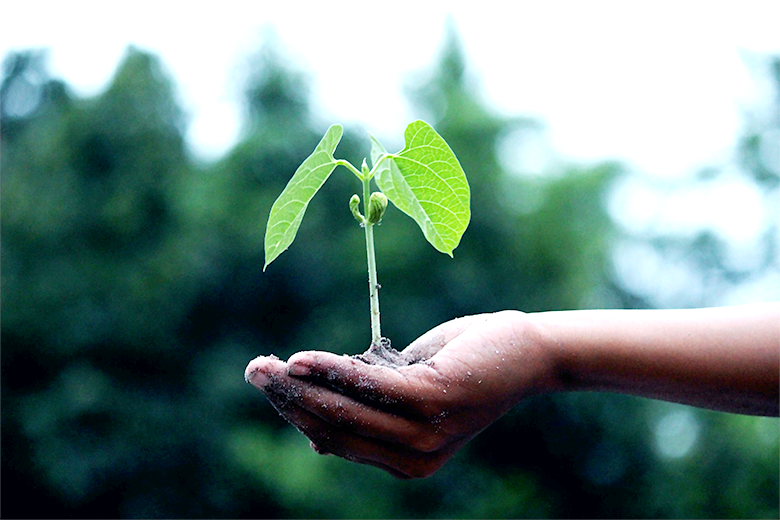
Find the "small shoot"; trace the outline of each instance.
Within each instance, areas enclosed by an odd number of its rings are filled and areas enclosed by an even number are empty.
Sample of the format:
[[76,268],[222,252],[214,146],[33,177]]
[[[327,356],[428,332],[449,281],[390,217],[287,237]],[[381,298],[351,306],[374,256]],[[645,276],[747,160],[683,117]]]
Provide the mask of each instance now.
[[[362,184],[363,214],[360,210],[361,197],[356,193],[349,201],[349,208],[353,216],[364,229],[366,240],[371,318],[372,347],[382,345],[377,276],[373,232],[373,228],[382,218],[389,202],[416,221],[427,241],[437,250],[451,257],[470,221],[470,189],[463,169],[447,142],[425,121],[414,121],[405,130],[405,148],[396,154],[388,153],[374,136],[370,136],[372,169],[368,168],[365,158],[359,170],[347,161],[335,158],[334,154],[343,134],[341,125],[332,125],[312,153],[299,167],[271,208],[265,235],[265,268],[292,244],[309,203],[337,166],[343,166],[354,174]],[[370,192],[372,178],[381,191]]]

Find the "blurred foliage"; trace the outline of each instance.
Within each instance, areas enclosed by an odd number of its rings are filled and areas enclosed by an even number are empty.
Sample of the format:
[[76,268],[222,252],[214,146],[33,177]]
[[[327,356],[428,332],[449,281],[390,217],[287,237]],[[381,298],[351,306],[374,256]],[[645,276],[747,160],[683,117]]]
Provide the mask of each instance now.
[[[646,307],[699,307],[776,300],[780,299],[780,154],[780,57],[758,59],[754,57],[745,61],[757,84],[765,83],[770,94],[753,106],[745,108],[743,133],[735,144],[731,160],[713,164],[680,179],[655,179],[635,173],[623,177],[612,193],[613,214],[624,231],[613,245],[615,282],[620,286],[624,305]],[[648,206],[642,199],[655,202],[650,215],[640,217],[641,224],[627,222],[619,213],[632,213],[630,205]],[[710,222],[689,223],[697,219],[691,208],[702,210],[715,204],[700,204],[707,196],[720,203],[716,210],[710,210]],[[669,230],[675,223],[678,218],[681,229]]]
[[[170,78],[155,56],[130,48],[106,92],[83,100],[47,73],[44,54],[32,51],[7,56],[0,93],[2,132],[2,515],[15,517],[778,517],[778,421],[724,414],[624,396],[584,394],[542,396],[523,403],[475,439],[437,474],[423,481],[400,482],[378,470],[315,454],[304,437],[283,421],[257,391],[242,382],[243,367],[256,354],[280,355],[313,348],[349,353],[363,351],[370,341],[363,238],[350,215],[346,201],[358,187],[351,175],[336,172],[311,205],[295,246],[263,274],[262,234],[270,205],[325,130],[312,124],[304,75],[286,67],[281,51],[269,46],[260,54],[246,91],[247,132],[241,142],[215,164],[201,165],[190,159],[183,140],[184,120]],[[524,177],[504,172],[497,151],[502,138],[519,128],[536,129],[536,122],[492,114],[469,84],[458,40],[451,36],[439,61],[409,93],[414,106],[448,141],[459,157],[472,185],[473,221],[452,260],[430,249],[412,221],[390,207],[376,236],[384,331],[400,347],[437,324],[460,315],[512,308],[530,311],[643,303],[614,280],[609,249],[618,232],[603,203],[614,181],[629,174],[619,165],[567,166],[544,177]],[[348,127],[337,154],[357,164],[369,153],[365,131]],[[762,148],[749,136],[743,147],[748,164]],[[777,183],[759,160],[755,178]]]

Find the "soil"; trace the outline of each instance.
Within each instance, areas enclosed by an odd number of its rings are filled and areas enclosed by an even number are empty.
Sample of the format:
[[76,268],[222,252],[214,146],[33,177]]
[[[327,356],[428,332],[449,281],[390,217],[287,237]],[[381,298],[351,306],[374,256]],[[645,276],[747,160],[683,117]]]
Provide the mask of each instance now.
[[388,338],[382,337],[378,344],[374,343],[362,354],[352,356],[354,359],[362,361],[368,364],[383,366],[396,369],[418,363],[428,363],[428,359],[436,353],[441,347],[441,345],[434,345],[424,346],[412,349],[408,348],[403,351],[399,351],[392,347],[391,342]]
[[378,344],[373,342],[368,349],[362,354],[352,356],[353,358],[364,362],[368,364],[397,368],[410,365],[414,361],[406,359],[403,353],[392,347],[391,342],[388,338],[383,337]]

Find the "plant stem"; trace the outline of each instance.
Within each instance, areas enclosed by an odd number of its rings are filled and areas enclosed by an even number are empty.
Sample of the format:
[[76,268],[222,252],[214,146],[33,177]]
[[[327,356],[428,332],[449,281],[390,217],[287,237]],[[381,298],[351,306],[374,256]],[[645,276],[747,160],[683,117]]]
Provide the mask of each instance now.
[[[372,345],[380,346],[381,334],[379,300],[376,262],[373,233],[373,223],[366,221],[364,229],[365,229],[367,253],[367,257],[369,280],[370,309],[372,340]],[[368,204],[370,196],[370,176],[362,177],[363,187],[363,194],[364,214],[368,215]]]
[[363,180],[364,176],[362,172],[361,172],[350,163],[345,160],[341,159],[335,161],[335,165],[338,166],[340,165],[345,167],[358,177],[359,179]]

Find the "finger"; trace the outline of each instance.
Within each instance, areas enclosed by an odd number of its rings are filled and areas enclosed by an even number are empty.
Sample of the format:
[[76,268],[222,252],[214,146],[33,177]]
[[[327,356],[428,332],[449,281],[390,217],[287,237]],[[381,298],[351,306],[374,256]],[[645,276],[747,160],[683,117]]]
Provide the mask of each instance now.
[[418,338],[402,351],[402,355],[412,362],[416,362],[428,360],[434,356],[440,350],[458,336],[473,323],[481,317],[478,315],[472,315],[454,319],[444,323],[430,330]]
[[[466,438],[443,445],[444,436],[433,435],[420,426],[369,407],[331,390],[286,374],[287,365],[274,357],[261,357],[250,362],[245,372],[245,378],[264,393],[280,414],[308,437],[318,453],[331,453],[349,460],[378,467],[399,478],[419,478],[431,475],[465,442]],[[318,410],[320,414],[341,425],[334,424],[311,410]],[[340,409],[335,420],[331,412]],[[341,406],[332,406],[337,401]],[[365,436],[358,431],[370,434]],[[432,437],[438,440],[431,442]]]
[[294,354],[288,362],[288,374],[294,377],[305,379],[334,390],[372,407],[406,417],[417,419],[425,418],[432,409],[434,393],[434,388],[442,384],[442,380],[435,371],[425,364],[415,364],[398,369],[368,364],[354,358],[316,351],[311,351]]
[[345,430],[324,420],[316,414],[298,405],[295,397],[297,393],[293,386],[314,386],[309,383],[289,378],[286,383],[283,376],[270,378],[262,390],[280,414],[310,439],[310,443],[317,453],[333,454],[349,460],[378,467],[400,478],[411,478],[398,468],[403,462],[398,454],[393,453],[393,449],[384,445],[385,441],[365,438],[352,431]]
[[[292,356],[288,361],[288,375],[309,378],[362,401],[368,401],[381,408],[391,407],[395,404],[406,405],[420,402],[423,395],[433,389],[431,385],[446,383],[435,368],[436,363],[433,357],[446,345],[455,339],[476,321],[485,317],[477,315],[454,319],[438,326],[417,339],[402,352],[402,358],[410,364],[395,370],[377,365],[368,364],[354,358],[315,351],[301,352]],[[412,406],[411,410],[416,412],[420,406]]]
[[364,437],[400,444],[421,452],[429,452],[437,450],[444,446],[450,439],[441,428],[443,417],[439,415],[417,419],[403,416],[365,404],[341,393],[307,381],[296,379],[298,386],[286,400],[292,402],[330,424]]
[[250,361],[245,370],[244,378],[246,382],[251,384],[262,391],[264,387],[268,384],[270,380],[286,375],[287,371],[287,364],[278,359],[276,356],[260,356]]
[[274,356],[259,356],[251,361],[245,370],[245,380],[264,393],[273,406],[285,417],[284,411],[291,403],[300,398],[302,386],[311,386],[311,384],[291,377],[287,375],[287,364],[283,362]]
[[351,431],[340,428],[324,421],[316,415],[292,403],[288,402],[281,412],[287,420],[296,425],[300,431],[308,437],[318,452],[322,451],[339,456],[348,460],[381,468],[398,478],[405,479],[427,477],[437,470],[449,456],[449,452],[420,452],[402,445],[363,437]]
[[373,407],[334,390],[315,384],[310,381],[288,376],[289,366],[274,357],[260,357],[250,362],[245,373],[246,379],[263,392],[276,409],[284,416],[287,409],[294,405],[315,415],[327,423],[355,433],[364,437],[403,444],[417,450],[427,452],[438,449],[445,443],[445,437],[440,434],[439,427],[442,418],[436,414],[431,421],[427,416],[419,419],[412,419]]

